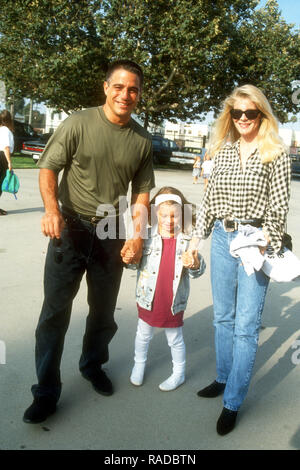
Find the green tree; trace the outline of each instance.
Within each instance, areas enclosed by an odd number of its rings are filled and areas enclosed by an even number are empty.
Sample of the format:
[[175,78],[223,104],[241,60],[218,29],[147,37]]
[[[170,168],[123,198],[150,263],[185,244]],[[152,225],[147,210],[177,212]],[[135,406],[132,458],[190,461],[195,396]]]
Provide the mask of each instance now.
[[240,21],[250,20],[254,8],[257,4],[258,0],[217,0],[213,1],[203,0],[192,2],[188,0],[171,0],[167,2],[163,0],[129,0],[121,2],[117,0],[104,0],[98,16],[99,30],[110,59],[123,56],[132,57],[144,67],[146,82],[143,98],[138,109],[147,123],[148,119],[155,123],[164,118],[172,120],[182,120],[199,118],[201,114],[219,106],[220,100],[232,87],[233,78],[237,71],[233,61],[229,64],[227,58],[238,51],[238,44],[234,40],[238,35]]
[[144,67],[146,78],[146,87],[139,109],[146,121],[158,122],[158,119],[183,120],[200,118],[201,114],[213,110],[217,113],[223,100],[234,87],[249,82],[261,87],[269,98],[279,119],[285,123],[288,119],[288,112],[297,112],[297,105],[292,102],[292,82],[300,76],[300,45],[299,32],[295,31],[281,18],[276,0],[269,0],[265,8],[255,11],[258,1],[213,1],[200,0],[196,2],[172,0],[168,2],[161,0],[153,2],[149,0],[129,0],[121,2],[117,0],[103,0],[99,27],[111,58],[123,56],[133,57]]
[[297,106],[292,100],[292,81],[299,79],[299,59],[300,43],[299,34],[283,21],[278,12],[278,6],[276,0],[269,0],[265,10],[255,10],[259,0],[154,0],[50,0],[15,0],[13,9],[7,1],[0,10],[0,79],[5,81],[8,92],[18,96],[25,96],[65,111],[101,104],[103,100],[102,84],[107,63],[113,59],[127,57],[141,64],[145,74],[145,84],[142,99],[137,110],[147,126],[148,120],[159,124],[163,119],[176,120],[194,120],[213,110],[217,112],[223,99],[236,85],[249,82],[262,87],[270,100],[282,122],[287,120],[289,112],[297,112]]
[[[299,113],[299,106],[292,100],[293,88],[293,81],[300,77],[300,42],[299,31],[293,31],[293,25],[288,25],[279,14],[277,1],[273,0],[268,0],[265,8],[255,11],[253,15],[250,23],[243,23],[240,28],[242,39],[241,47],[243,47],[245,53],[232,58],[238,66],[239,70],[235,78],[236,83],[252,83],[262,88],[265,92],[269,99],[277,117],[282,122],[287,122],[289,119],[288,113]],[[294,121],[294,116],[289,120]]]
[[14,2],[1,2],[0,15],[0,75],[6,84],[8,95],[31,97],[36,102],[44,102],[50,106],[57,107],[66,111],[89,106],[104,99],[101,86],[100,86],[106,59],[95,24],[95,14],[101,2],[95,2],[88,0],[80,0],[76,2],[72,0],[14,0]]

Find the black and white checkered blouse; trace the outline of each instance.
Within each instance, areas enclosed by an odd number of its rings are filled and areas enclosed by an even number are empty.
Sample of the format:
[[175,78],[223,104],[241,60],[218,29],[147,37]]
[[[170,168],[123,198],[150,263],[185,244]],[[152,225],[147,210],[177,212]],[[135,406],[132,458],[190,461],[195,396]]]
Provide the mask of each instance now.
[[215,220],[227,217],[243,220],[250,219],[262,219],[262,225],[266,230],[270,239],[270,244],[276,252],[280,249],[282,237],[285,229],[290,191],[291,169],[289,156],[284,152],[270,163],[262,164],[258,149],[248,158],[244,172],[243,172],[239,155],[239,141],[233,144],[227,144],[215,155],[213,169],[203,200],[198,208],[196,227],[193,235],[202,238],[207,238],[211,232]]

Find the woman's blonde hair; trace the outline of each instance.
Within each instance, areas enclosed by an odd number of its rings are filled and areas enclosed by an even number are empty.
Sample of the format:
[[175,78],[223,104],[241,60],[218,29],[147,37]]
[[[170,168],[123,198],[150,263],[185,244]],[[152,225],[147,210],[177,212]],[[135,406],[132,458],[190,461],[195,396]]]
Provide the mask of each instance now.
[[240,136],[234,125],[230,112],[237,98],[247,98],[253,102],[261,112],[261,121],[257,137],[258,149],[263,163],[267,163],[272,161],[285,150],[285,146],[278,133],[278,124],[270,105],[264,93],[258,88],[250,84],[248,84],[235,88],[231,95],[224,100],[223,108],[214,125],[209,146],[209,152],[212,157],[227,143],[233,143],[238,140]]

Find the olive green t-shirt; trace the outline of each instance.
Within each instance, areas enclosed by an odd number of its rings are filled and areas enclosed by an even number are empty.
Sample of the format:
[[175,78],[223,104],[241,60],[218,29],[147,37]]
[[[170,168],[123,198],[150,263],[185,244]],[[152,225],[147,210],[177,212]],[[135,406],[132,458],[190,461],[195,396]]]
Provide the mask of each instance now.
[[132,118],[127,125],[121,126],[111,123],[106,117],[102,107],[93,107],[73,114],[63,121],[48,142],[38,164],[39,168],[45,168],[58,172],[64,169],[63,175],[59,187],[59,199],[62,205],[79,213],[91,216],[95,215],[100,204],[111,204],[118,210],[119,196],[126,196],[130,182],[132,181],[132,193],[142,193],[149,192],[154,186],[154,177],[152,159],[152,145],[150,135]]

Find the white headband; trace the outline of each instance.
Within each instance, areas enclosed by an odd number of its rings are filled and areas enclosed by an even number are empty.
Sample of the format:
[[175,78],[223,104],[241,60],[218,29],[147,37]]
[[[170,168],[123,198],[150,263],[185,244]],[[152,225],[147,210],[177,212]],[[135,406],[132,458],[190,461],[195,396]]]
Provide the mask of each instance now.
[[169,201],[173,201],[181,205],[182,205],[182,202],[180,196],[173,194],[159,194],[155,199],[155,206],[157,206],[164,202]]

